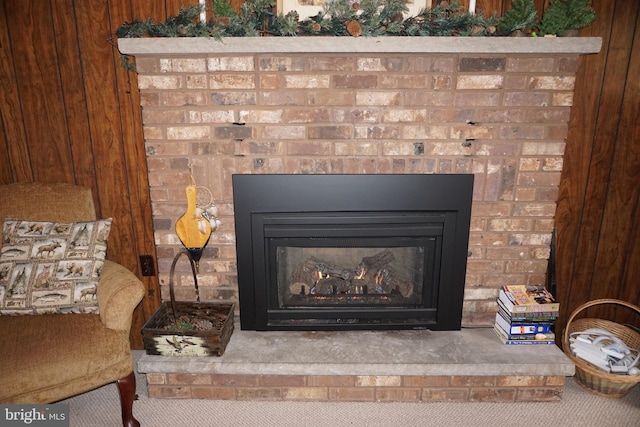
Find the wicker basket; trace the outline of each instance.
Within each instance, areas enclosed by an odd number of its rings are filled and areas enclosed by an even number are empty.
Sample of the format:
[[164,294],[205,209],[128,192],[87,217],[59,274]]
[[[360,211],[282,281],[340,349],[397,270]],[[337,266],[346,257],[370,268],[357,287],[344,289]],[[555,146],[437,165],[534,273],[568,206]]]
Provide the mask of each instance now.
[[601,299],[588,302],[577,308],[571,315],[566,325],[563,335],[563,351],[575,363],[577,381],[582,387],[597,395],[612,398],[620,398],[626,395],[640,380],[640,375],[613,374],[605,372],[584,360],[573,355],[571,351],[569,338],[571,333],[578,332],[591,328],[597,328],[606,330],[624,342],[629,348],[640,349],[640,334],[630,328],[611,321],[593,318],[586,318],[574,319],[580,312],[590,307],[603,304],[615,304],[624,306],[634,310],[640,314],[640,308],[623,301],[612,299]]
[[[234,304],[212,303],[204,303],[200,301],[195,263],[190,253],[182,251],[174,258],[170,274],[170,301],[162,304],[145,324],[141,330],[146,351],[150,355],[173,356],[222,356],[233,332],[234,326]],[[173,281],[176,263],[181,255],[186,255],[190,262],[193,274],[197,301],[175,301]],[[208,322],[212,325],[212,329],[200,330],[168,330],[164,328],[182,316],[186,316],[194,320]]]

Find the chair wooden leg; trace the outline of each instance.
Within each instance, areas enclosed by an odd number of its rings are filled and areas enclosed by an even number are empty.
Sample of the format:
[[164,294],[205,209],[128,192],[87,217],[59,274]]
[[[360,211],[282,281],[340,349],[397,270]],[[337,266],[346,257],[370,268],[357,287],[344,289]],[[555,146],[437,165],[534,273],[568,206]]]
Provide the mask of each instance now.
[[120,396],[122,416],[123,426],[126,427],[140,427],[140,423],[133,417],[133,403],[136,397],[136,381],[134,372],[133,371],[128,375],[118,380],[117,384]]

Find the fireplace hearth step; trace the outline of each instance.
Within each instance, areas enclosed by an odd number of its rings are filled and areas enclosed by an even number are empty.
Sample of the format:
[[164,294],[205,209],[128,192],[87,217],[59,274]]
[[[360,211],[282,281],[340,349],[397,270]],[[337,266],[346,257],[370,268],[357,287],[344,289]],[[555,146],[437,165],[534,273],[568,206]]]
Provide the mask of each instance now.
[[150,396],[158,398],[197,398],[239,400],[304,400],[431,401],[436,400],[459,401],[487,400],[502,401],[552,401],[561,399],[565,377],[574,375],[574,364],[555,345],[504,346],[490,328],[472,328],[459,331],[343,331],[321,332],[294,331],[278,332],[235,331],[222,357],[170,357],[143,355],[137,364],[138,371],[146,374]]

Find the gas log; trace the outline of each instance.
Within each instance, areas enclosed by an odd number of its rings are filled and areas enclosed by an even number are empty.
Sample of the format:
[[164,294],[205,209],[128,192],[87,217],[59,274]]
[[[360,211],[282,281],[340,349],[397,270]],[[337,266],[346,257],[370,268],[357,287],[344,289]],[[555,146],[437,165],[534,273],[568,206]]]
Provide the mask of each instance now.
[[351,268],[345,268],[324,262],[314,257],[310,257],[298,265],[293,272],[290,288],[290,293],[298,295],[312,294],[321,295],[350,294],[400,294],[404,297],[410,297],[413,293],[413,284],[409,279],[402,277],[392,265],[396,258],[390,250],[385,249],[373,255],[362,258],[358,265]]

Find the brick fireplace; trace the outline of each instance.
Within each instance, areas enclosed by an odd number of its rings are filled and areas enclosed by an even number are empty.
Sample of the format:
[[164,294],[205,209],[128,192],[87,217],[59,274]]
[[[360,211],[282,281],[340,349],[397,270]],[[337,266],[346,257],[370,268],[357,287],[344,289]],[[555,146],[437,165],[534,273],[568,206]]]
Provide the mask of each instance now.
[[[170,263],[182,247],[175,233],[175,222],[187,208],[184,190],[192,173],[197,184],[211,189],[223,224],[212,236],[201,260],[198,281],[202,300],[238,302],[232,175],[237,174],[474,174],[474,182],[462,314],[463,330],[447,335],[414,330],[394,349],[388,344],[405,335],[383,331],[367,337],[383,340],[378,349],[408,356],[382,364],[377,361],[334,359],[334,366],[300,361],[297,349],[327,341],[334,348],[352,344],[337,341],[348,335],[319,335],[235,332],[225,355],[218,360],[180,362],[146,355],[138,366],[147,374],[150,396],[228,399],[359,400],[423,401],[428,400],[558,400],[566,377],[573,374],[573,366],[555,345],[532,349],[539,363],[530,364],[524,351],[501,345],[487,328],[495,317],[498,287],[506,283],[544,283],[575,78],[580,55],[599,52],[600,38],[397,38],[267,37],[263,38],[189,39],[119,39],[120,52],[136,57],[162,295],[166,300]],[[185,265],[175,281],[178,300],[195,299],[190,269]],[[262,345],[278,355],[254,350]],[[412,339],[420,349],[410,351]],[[263,341],[278,342],[278,349]]]
[[[235,174],[475,174],[475,178],[462,324],[468,326],[490,325],[494,314],[497,288],[504,283],[544,283],[566,134],[579,55],[598,52],[600,38],[560,38],[556,39],[383,37],[377,38],[275,37],[271,38],[227,38],[220,42],[206,39],[120,39],[121,52],[136,56],[162,294],[167,297],[168,273],[172,258],[182,248],[173,228],[187,206],[184,191],[191,170],[198,185],[209,187],[219,208],[223,225],[211,238],[200,265],[199,285],[203,300],[238,301],[231,177]],[[189,271],[177,280],[176,298],[187,300],[195,297]]]

